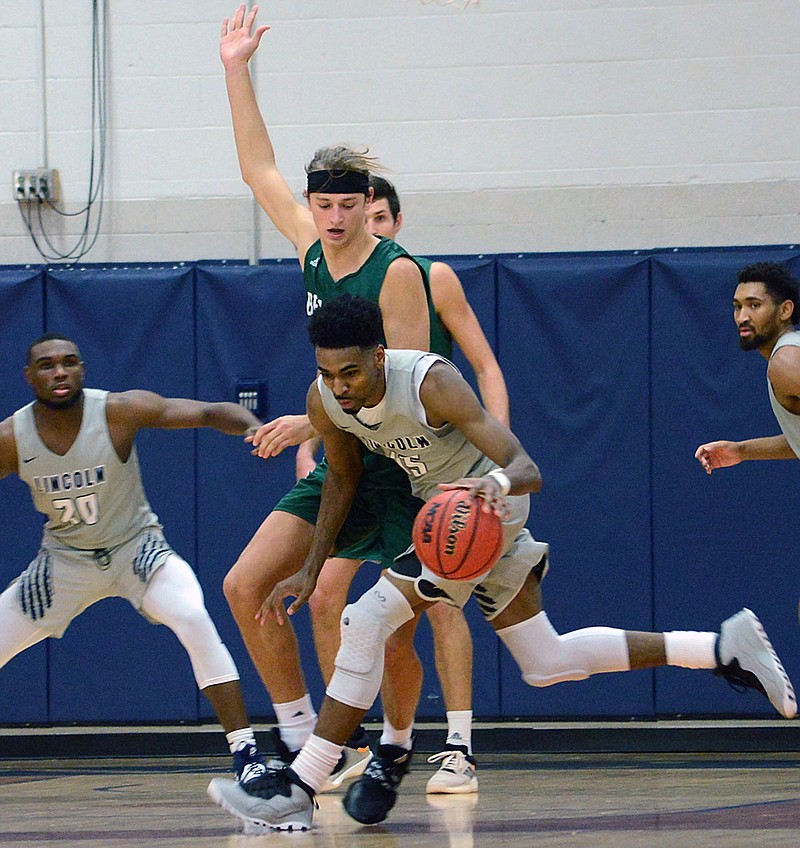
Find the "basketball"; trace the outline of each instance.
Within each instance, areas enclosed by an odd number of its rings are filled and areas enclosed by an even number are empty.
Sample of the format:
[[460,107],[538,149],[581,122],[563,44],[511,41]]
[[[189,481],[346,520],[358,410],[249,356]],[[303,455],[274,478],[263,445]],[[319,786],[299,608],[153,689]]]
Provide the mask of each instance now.
[[484,512],[482,499],[472,497],[465,488],[440,492],[429,499],[418,513],[414,523],[412,536],[415,549],[420,561],[430,570],[441,577],[453,580],[469,580],[481,576],[494,566],[502,553],[504,534],[500,517],[494,512]]

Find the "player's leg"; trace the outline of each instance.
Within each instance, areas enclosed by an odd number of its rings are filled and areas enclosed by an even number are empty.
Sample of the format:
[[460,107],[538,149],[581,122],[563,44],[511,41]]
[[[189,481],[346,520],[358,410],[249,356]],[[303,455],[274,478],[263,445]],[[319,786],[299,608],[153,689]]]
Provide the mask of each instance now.
[[[396,745],[411,749],[414,717],[422,684],[422,668],[413,643],[417,618],[389,637],[386,644],[384,673],[381,690],[385,716],[380,745]],[[347,601],[347,592],[360,562],[336,557],[327,560],[320,574],[316,589],[310,601],[315,643],[324,680],[328,684],[335,669],[335,660],[340,644],[340,630],[342,613]],[[369,757],[366,737],[362,728],[355,739],[349,739],[339,766],[322,791],[338,788],[345,780],[359,776],[365,770]]]
[[298,571],[308,551],[313,533],[313,525],[292,513],[274,509],[256,532],[224,579],[223,590],[253,663],[270,696],[278,721],[278,728],[273,735],[279,758],[287,762],[302,745],[316,723],[316,714],[311,703],[301,666],[298,646],[294,629],[290,621],[280,625],[271,617],[257,621],[256,614],[276,583]]
[[380,744],[398,746],[411,750],[413,746],[413,726],[423,682],[423,671],[421,662],[415,648],[414,639],[419,620],[419,611],[415,611],[413,618],[388,637],[386,644],[384,672],[381,687],[381,696],[384,712],[384,720]]
[[[340,632],[342,612],[347,604],[349,590],[352,580],[362,563],[362,559],[353,559],[341,557],[330,557],[325,563],[319,575],[316,588],[309,601],[314,642],[323,679],[327,686],[334,672],[336,655],[340,645]],[[359,726],[352,738],[348,740],[337,766],[327,782],[320,788],[321,792],[339,789],[346,781],[362,775],[371,757],[369,741],[364,726]]]
[[[380,690],[386,639],[411,619],[424,603],[414,592],[413,584],[383,575],[375,586],[346,608],[342,620],[341,646],[336,659],[336,669],[330,682],[315,731],[289,768],[272,774],[272,786],[259,797],[253,797],[221,779],[212,781],[208,792],[215,801],[241,818],[273,827],[290,827],[299,821],[306,826],[310,823],[314,795],[325,782],[338,761],[344,745],[378,695]],[[370,763],[364,775],[350,788],[345,799],[345,806],[368,778],[374,777],[373,784],[384,786],[394,799],[396,786],[409,766],[410,752],[401,748],[394,751],[386,745]],[[370,809],[360,821],[382,821],[392,804],[384,805],[377,818],[369,818]]]
[[595,674],[665,666],[710,670],[734,683],[756,689],[766,696],[783,716],[792,717],[797,713],[793,688],[759,621],[751,611],[743,610],[721,624],[720,632],[676,631],[657,633],[602,627],[590,627],[560,635],[552,626],[542,607],[540,581],[535,568],[523,579],[520,590],[506,603],[516,581],[512,574],[524,572],[524,560],[533,561],[530,535],[524,530],[515,545],[492,571],[484,586],[493,599],[493,611],[487,618],[520,667],[524,681],[538,688],[566,681],[583,680]]
[[13,583],[0,596],[0,668],[6,665],[12,658],[48,637],[48,633],[35,622],[21,612],[18,600],[17,586]]
[[440,601],[427,610],[434,643],[436,668],[441,685],[446,709],[448,729],[444,747],[441,752],[430,757],[427,762],[440,764],[438,770],[427,782],[426,792],[433,794],[469,794],[477,791],[476,761],[473,756],[471,735],[472,725],[472,690],[473,650],[471,634],[463,610]]
[[315,647],[320,668],[324,682],[328,683],[334,672],[336,655],[340,645],[340,628],[342,611],[347,604],[349,588],[353,579],[361,564],[360,560],[331,557],[325,563],[319,575],[316,588],[309,601],[309,606]]
[[59,551],[57,555],[47,548],[41,548],[37,556],[19,576],[0,594],[0,668],[18,654],[49,637],[61,637],[74,619],[90,605],[110,595],[108,575],[94,567],[93,558],[85,553],[74,551]]
[[[188,653],[197,685],[211,705],[224,731],[233,759],[233,768],[237,781],[246,782],[260,778],[266,771],[265,761],[258,751],[255,736],[246,710],[237,668],[206,609],[202,589],[192,569],[182,558],[170,552],[150,578],[138,604],[139,610],[151,621],[165,625],[175,634]],[[136,605],[135,586],[130,600]]]

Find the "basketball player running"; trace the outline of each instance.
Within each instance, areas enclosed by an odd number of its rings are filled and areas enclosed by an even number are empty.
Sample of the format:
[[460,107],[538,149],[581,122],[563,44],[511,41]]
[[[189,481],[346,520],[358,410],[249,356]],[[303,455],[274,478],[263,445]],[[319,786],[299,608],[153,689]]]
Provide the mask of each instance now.
[[[365,214],[370,193],[369,173],[378,163],[364,154],[344,147],[321,149],[307,167],[307,204],[298,203],[277,167],[273,148],[253,91],[247,64],[268,27],[253,28],[257,6],[247,14],[244,4],[222,26],[220,54],[224,66],[238,156],[243,176],[274,225],[295,246],[307,289],[306,310],[309,315],[329,299],[349,290],[376,300],[383,311],[387,343],[397,347],[428,350],[430,321],[426,277],[418,264],[394,241],[373,237],[365,228]],[[276,583],[300,569],[311,543],[327,467],[324,459],[317,470],[301,481],[276,505],[225,578],[224,591],[251,657],[271,697],[278,721],[275,743],[280,757],[289,762],[312,732],[316,719],[302,671],[294,629],[280,626],[273,620],[258,621],[256,614]],[[410,490],[406,476],[392,461],[369,454],[365,461],[367,469],[354,506],[332,547],[350,559],[389,562],[406,547],[410,528],[419,505]],[[392,681],[383,702],[385,718],[382,741],[410,746],[414,714],[422,682],[422,670],[413,646],[413,623],[396,636],[387,663],[387,678]],[[269,457],[314,435],[307,416],[284,416],[260,428],[252,440],[260,456]],[[328,789],[361,772],[370,756],[364,734],[351,740]],[[258,792],[257,782],[247,790]]]
[[91,604],[108,597],[124,597],[148,620],[169,626],[187,650],[198,687],[209,700],[228,738],[237,781],[253,779],[266,772],[246,713],[236,667],[205,608],[201,587],[189,565],[170,548],[143,490],[134,438],[141,428],[173,429],[211,427],[231,435],[252,434],[261,423],[250,412],[234,403],[204,403],[187,399],[165,398],[147,391],[108,392],[84,387],[84,364],[74,341],[50,333],[31,343],[24,373],[36,399],[0,423],[0,478],[15,474],[30,487],[36,509],[47,517],[39,553],[26,569],[0,596],[0,667],[26,649],[48,637],[60,638],[73,620]]
[[744,351],[757,350],[767,361],[767,384],[769,401],[781,430],[781,435],[739,441],[715,441],[698,446],[695,456],[709,475],[718,468],[729,467],[748,460],[795,459],[800,455],[800,332],[795,328],[800,320],[800,293],[797,282],[785,267],[774,263],[762,262],[747,266],[740,271],[733,301],[734,320],[738,330],[740,346]]
[[[476,763],[472,753],[472,642],[466,619],[459,608],[440,602],[427,610],[433,637],[437,673],[440,679],[447,712],[448,734],[444,750],[428,758],[428,762],[441,763],[439,770],[427,781],[426,792],[434,794],[463,794],[477,791]],[[508,427],[509,423],[509,401],[503,374],[455,272],[448,264],[415,257],[428,273],[434,312],[431,322],[431,350],[452,359],[453,341],[457,343],[473,368],[485,409]],[[339,647],[341,613],[347,602],[348,588],[361,562],[335,557],[328,560],[320,573],[315,591],[309,601],[316,649],[325,681],[329,682],[334,670],[334,660]],[[371,175],[372,201],[366,211],[367,229],[374,235],[395,239],[403,224],[399,198],[393,184],[383,177]],[[298,477],[303,477],[314,468],[314,452],[318,445],[318,438],[305,443],[298,448]],[[381,691],[385,699],[391,680],[386,678]]]
[[[284,620],[283,598],[296,597],[288,609],[290,616],[310,598],[332,540],[351,503],[362,467],[360,443],[392,457],[412,472],[411,485],[419,498],[428,498],[439,489],[465,488],[502,517],[505,531],[504,555],[489,573],[470,581],[444,580],[421,566],[412,550],[402,557],[355,603],[346,608],[342,620],[342,643],[316,729],[290,767],[267,774],[261,799],[253,797],[232,781],[217,777],[208,787],[211,798],[250,825],[281,829],[308,828],[311,823],[315,793],[339,759],[341,747],[379,692],[384,640],[434,600],[445,600],[463,607],[473,591],[482,612],[515,659],[527,684],[542,687],[595,674],[670,665],[712,670],[737,684],[757,689],[788,719],[797,714],[794,690],[755,614],[745,609],[723,622],[719,632],[646,633],[595,626],[559,636],[543,611],[539,584],[545,569],[548,545],[535,541],[525,528],[531,492],[538,492],[542,483],[538,468],[511,431],[484,410],[469,387],[450,363],[435,354],[385,349],[380,342],[380,311],[362,298],[341,297],[326,304],[312,316],[308,331],[316,353],[319,375],[308,391],[307,408],[313,425],[323,438],[333,486],[325,489],[312,547],[301,572],[277,586],[263,607],[261,616]],[[358,781],[351,785],[344,799],[345,810],[357,821],[368,824],[381,822],[395,803],[398,785],[409,767],[410,750],[384,744]]]

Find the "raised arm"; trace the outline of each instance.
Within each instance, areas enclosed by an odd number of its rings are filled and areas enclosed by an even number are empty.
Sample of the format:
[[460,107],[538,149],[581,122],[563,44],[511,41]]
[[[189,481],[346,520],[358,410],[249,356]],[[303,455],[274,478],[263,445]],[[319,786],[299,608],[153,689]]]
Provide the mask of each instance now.
[[0,479],[7,476],[18,473],[18,458],[15,440],[13,430],[13,419],[10,417],[0,423]]
[[418,266],[410,258],[400,257],[390,264],[384,279],[379,297],[379,305],[382,313],[385,338],[389,348],[428,351],[430,346],[430,323],[427,300],[421,272]]
[[431,293],[437,313],[468,360],[476,376],[483,404],[488,412],[508,427],[510,425],[508,392],[502,371],[475,314],[467,300],[461,282],[453,269],[447,263],[435,262],[431,266],[430,277]]
[[420,388],[420,396],[430,425],[437,428],[448,422],[458,428],[475,447],[500,466],[510,482],[510,489],[505,494],[520,495],[541,490],[542,481],[539,469],[517,438],[505,425],[487,413],[466,381],[446,363],[437,363],[430,368]]
[[226,84],[238,157],[243,178],[274,225],[296,248],[302,266],[307,248],[317,239],[317,233],[309,209],[297,201],[285,179],[278,169],[274,149],[256,99],[248,64],[269,26],[252,27],[259,7],[254,5],[248,13],[243,3],[230,19],[226,18],[222,24],[220,47],[220,54],[225,70]]

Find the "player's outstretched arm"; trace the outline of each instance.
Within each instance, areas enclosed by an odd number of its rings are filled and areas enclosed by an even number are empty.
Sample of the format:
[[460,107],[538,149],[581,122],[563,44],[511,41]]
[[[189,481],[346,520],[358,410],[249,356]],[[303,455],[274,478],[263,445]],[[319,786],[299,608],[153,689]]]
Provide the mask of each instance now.
[[13,430],[13,419],[10,417],[0,423],[0,479],[7,476],[18,473],[18,458],[15,440]]
[[463,287],[455,271],[445,262],[433,262],[430,272],[430,281],[432,296],[438,315],[469,362],[476,376],[483,405],[488,412],[508,427],[510,425],[508,392],[502,371],[476,316],[466,297]]
[[248,64],[269,26],[253,27],[259,6],[254,6],[248,11],[243,3],[230,19],[225,18],[221,28],[220,54],[225,70],[226,85],[231,112],[237,153],[243,178],[250,187],[257,200],[277,228],[296,248],[302,265],[306,249],[316,240],[317,235],[310,212],[307,207],[297,201],[283,176],[278,169],[275,154],[269,134],[258,106]]
[[699,446],[695,453],[695,457],[706,472],[710,474],[717,469],[736,465],[744,461],[757,460],[798,459],[784,435],[735,442],[723,440],[716,441]]
[[261,423],[251,412],[238,404],[230,402],[206,402],[181,398],[166,398],[152,392],[141,390],[134,390],[110,395],[107,406],[107,416],[110,424],[125,425],[134,430],[145,428],[172,429],[202,428],[209,427],[230,435],[247,435],[255,431]]
[[420,396],[430,425],[436,428],[448,423],[457,427],[476,448],[499,465],[510,482],[510,488],[504,494],[520,495],[539,491],[543,485],[539,469],[517,438],[505,425],[487,413],[466,381],[447,363],[436,363],[429,370],[420,388]]

